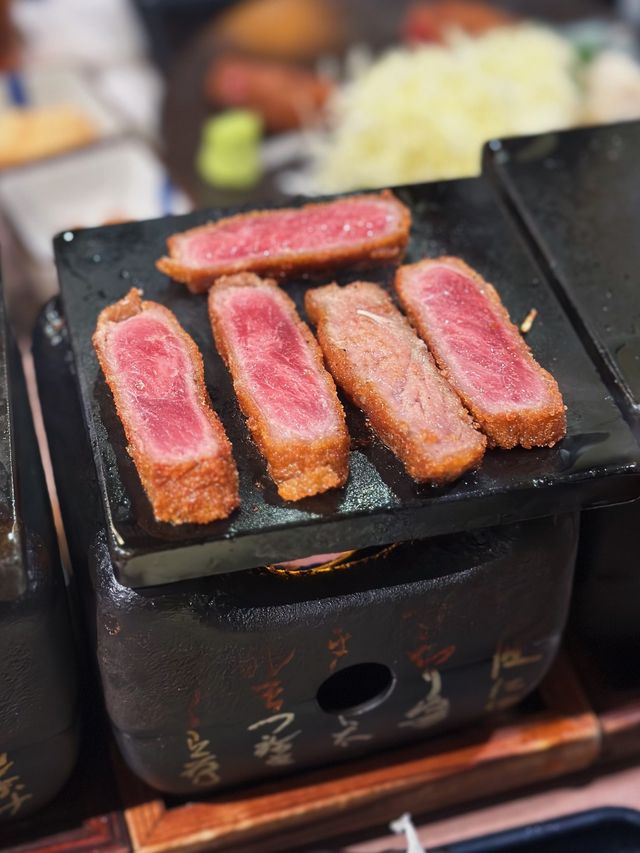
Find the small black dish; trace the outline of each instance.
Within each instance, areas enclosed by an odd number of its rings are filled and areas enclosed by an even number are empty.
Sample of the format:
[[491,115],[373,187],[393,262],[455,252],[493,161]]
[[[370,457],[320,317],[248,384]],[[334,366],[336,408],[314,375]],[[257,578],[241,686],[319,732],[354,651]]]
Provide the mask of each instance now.
[[640,240],[637,233],[640,216],[640,169],[637,162],[640,145],[640,122],[625,123],[493,142],[485,150],[485,164],[532,245],[559,297],[566,307],[584,343],[602,370],[612,381],[618,399],[640,432]]
[[586,853],[640,853],[640,812],[623,808],[601,808],[522,827],[438,848],[432,853],[510,853]]

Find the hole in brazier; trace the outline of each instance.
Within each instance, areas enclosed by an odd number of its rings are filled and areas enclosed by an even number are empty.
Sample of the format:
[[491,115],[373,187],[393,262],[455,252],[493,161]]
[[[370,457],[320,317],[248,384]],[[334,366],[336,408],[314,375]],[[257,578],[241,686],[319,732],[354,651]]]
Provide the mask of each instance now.
[[390,668],[382,664],[372,662],[355,664],[337,672],[325,680],[317,691],[316,698],[321,709],[327,713],[336,714],[359,714],[374,709],[389,697],[395,685],[395,678]]

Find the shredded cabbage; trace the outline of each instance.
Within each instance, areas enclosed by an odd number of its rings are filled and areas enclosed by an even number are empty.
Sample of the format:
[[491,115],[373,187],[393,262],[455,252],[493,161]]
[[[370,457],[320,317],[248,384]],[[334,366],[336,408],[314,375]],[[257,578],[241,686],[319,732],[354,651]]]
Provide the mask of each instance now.
[[491,138],[565,128],[576,124],[581,114],[581,93],[575,75],[576,56],[570,43],[547,28],[532,23],[499,28],[475,39],[453,33],[447,45],[394,49],[337,92],[330,105],[330,131],[319,149],[316,176],[318,190],[327,192],[476,175],[479,171],[482,144]]

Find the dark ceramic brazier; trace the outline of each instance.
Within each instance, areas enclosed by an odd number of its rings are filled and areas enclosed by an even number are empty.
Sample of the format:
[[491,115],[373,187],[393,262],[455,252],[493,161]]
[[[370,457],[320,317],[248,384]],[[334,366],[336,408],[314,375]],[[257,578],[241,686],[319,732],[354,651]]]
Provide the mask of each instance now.
[[446,730],[517,702],[537,685],[557,650],[567,611],[577,538],[575,514],[345,554],[321,571],[262,568],[132,591],[117,580],[106,543],[101,505],[72,375],[72,364],[62,321],[53,303],[42,317],[33,349],[59,493],[73,558],[86,581],[87,602],[96,633],[96,645],[107,709],[120,747],[131,767],[150,784],[168,792],[184,794],[219,788],[342,759]]
[[569,596],[577,535],[576,516],[565,516],[469,534],[400,545],[390,551],[359,552],[350,568],[306,577],[277,577],[261,569],[180,585],[175,591],[143,596],[116,583],[105,546],[97,549],[96,589],[99,661],[108,709],[120,747],[132,767],[152,785],[171,792],[190,793],[199,788],[221,787],[312,765],[328,763],[454,727],[517,702],[535,688],[551,661],[559,644]]
[[[637,233],[640,216],[640,121],[494,143],[485,156],[489,169],[574,324],[635,435],[640,441],[640,240]],[[626,679],[640,680],[640,502],[583,514],[574,606],[575,623],[609,667],[617,669]]]
[[6,329],[3,310],[0,303],[0,736],[0,821],[26,816],[52,798],[63,785],[75,764],[77,749],[76,671],[67,600],[44,478],[30,412],[19,354]]

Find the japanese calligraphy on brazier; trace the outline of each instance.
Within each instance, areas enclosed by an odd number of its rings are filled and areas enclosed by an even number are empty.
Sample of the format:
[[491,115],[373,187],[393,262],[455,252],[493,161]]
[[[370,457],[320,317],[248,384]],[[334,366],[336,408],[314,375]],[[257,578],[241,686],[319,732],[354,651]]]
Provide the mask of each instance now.
[[9,759],[8,753],[0,753],[0,816],[7,815],[12,816],[16,816],[25,802],[32,798],[31,794],[27,792],[26,787],[19,774],[15,771],[14,766],[15,762]]
[[528,683],[518,671],[523,668],[539,662],[542,658],[541,654],[525,655],[520,646],[500,643],[497,648],[492,660],[491,677],[491,684],[487,701],[484,708],[488,711],[502,710],[514,704],[524,696],[528,689]]
[[294,739],[300,734],[300,730],[284,732],[291,728],[295,720],[295,714],[290,712],[275,715],[256,722],[248,727],[249,732],[264,729],[259,740],[254,744],[254,757],[263,760],[266,765],[272,767],[280,767],[294,765],[294,760],[292,751]]
[[185,778],[195,787],[210,787],[220,782],[219,770],[220,766],[216,757],[210,749],[210,740],[202,738],[196,730],[187,730],[187,746],[189,753],[189,759],[184,763],[181,777]]

